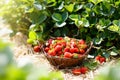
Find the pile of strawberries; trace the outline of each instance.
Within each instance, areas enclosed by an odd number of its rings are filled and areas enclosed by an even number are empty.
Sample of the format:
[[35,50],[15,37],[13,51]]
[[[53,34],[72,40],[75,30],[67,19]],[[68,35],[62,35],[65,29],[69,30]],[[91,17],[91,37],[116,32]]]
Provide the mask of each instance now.
[[95,59],[98,63],[102,63],[106,62],[106,58],[100,55],[99,55],[95,57]]
[[87,72],[88,72],[89,69],[86,67],[78,67],[80,68],[76,68],[72,69],[72,74],[76,75],[85,74]]
[[56,39],[50,39],[46,42],[46,46],[45,46],[44,50],[48,55],[53,56],[61,57],[66,58],[78,58],[85,54],[86,51],[88,47],[86,43],[83,39],[79,40],[74,38],[64,37],[65,38],[61,37],[57,37]]

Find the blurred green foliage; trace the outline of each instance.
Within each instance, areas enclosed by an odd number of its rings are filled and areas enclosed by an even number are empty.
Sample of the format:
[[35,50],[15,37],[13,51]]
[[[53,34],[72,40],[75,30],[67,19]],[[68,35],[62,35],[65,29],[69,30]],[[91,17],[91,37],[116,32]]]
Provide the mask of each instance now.
[[[114,66],[112,65],[107,65],[106,67],[102,68],[101,69],[99,72],[100,73],[96,76],[95,76],[94,80],[120,80],[120,75],[119,77],[120,71],[120,62],[118,60],[115,64],[114,62]],[[117,63],[117,64],[116,65],[116,63]]]
[[18,66],[18,65],[13,59],[13,55],[8,43],[6,43],[2,41],[0,41],[0,80],[63,80],[63,77],[61,72],[57,71],[49,71],[46,66],[41,66],[38,68],[37,68],[31,64],[27,64],[23,66]]

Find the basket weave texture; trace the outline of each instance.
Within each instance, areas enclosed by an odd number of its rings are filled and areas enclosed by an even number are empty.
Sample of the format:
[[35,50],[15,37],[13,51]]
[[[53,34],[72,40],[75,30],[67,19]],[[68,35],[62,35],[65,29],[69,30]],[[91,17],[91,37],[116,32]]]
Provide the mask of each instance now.
[[55,56],[51,56],[47,54],[44,50],[43,48],[43,52],[45,56],[50,63],[52,65],[56,67],[57,68],[62,69],[68,67],[72,67],[78,65],[83,62],[83,61],[87,56],[91,49],[93,44],[93,42],[90,42],[89,47],[86,51],[85,54],[84,53],[81,57],[77,58],[66,58]]

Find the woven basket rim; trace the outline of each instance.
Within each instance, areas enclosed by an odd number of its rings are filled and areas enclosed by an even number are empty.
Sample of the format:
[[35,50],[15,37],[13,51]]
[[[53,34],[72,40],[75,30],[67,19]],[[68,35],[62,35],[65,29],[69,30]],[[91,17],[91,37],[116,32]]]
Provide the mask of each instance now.
[[64,59],[68,60],[72,59],[73,60],[80,59],[87,56],[87,55],[84,54],[82,55],[78,58],[66,58],[57,56],[53,56],[49,55],[45,52],[44,52],[47,57],[51,58],[60,59]]

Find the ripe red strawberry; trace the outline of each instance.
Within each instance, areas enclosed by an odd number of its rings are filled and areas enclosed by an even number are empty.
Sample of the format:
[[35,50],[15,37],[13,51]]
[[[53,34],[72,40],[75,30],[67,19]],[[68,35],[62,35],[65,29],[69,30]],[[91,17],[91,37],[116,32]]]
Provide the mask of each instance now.
[[40,46],[34,46],[34,48],[33,48],[35,52],[40,52],[41,51]]
[[73,47],[76,48],[77,48],[77,44],[73,44]]
[[73,53],[74,53],[74,48],[70,48],[70,52]]
[[103,57],[101,57],[99,61],[101,63],[105,62],[107,60]]
[[86,67],[81,67],[80,70],[81,73],[84,74],[88,71],[88,68]]
[[56,55],[56,53],[54,49],[53,50],[49,50],[48,53],[49,55],[54,56]]
[[64,47],[64,52],[69,52],[70,50],[69,46],[68,48],[67,46],[65,49]]
[[64,38],[60,37],[55,38],[58,40],[62,40]]
[[79,68],[77,69],[72,69],[72,73],[75,75],[80,75],[81,73],[81,72]]
[[77,47],[77,45],[75,41],[74,42],[72,41],[70,43],[72,48],[73,47]]
[[54,48],[59,44],[51,44],[52,45],[49,47]]
[[64,54],[64,58],[71,58],[73,55],[69,52],[65,52]]
[[55,48],[56,53],[57,52],[62,50],[62,46],[61,45],[57,45]]
[[103,57],[99,55],[95,57],[95,60],[100,62],[101,63],[105,62],[106,61],[105,57]]
[[64,47],[66,47],[66,42],[61,42],[61,45]]
[[49,47],[45,47],[44,51],[45,49],[45,52],[47,52],[51,49]]
[[61,45],[61,42],[57,42],[56,45]]
[[83,49],[78,50],[80,51],[80,54],[84,54],[85,52],[85,50]]
[[58,53],[57,51],[57,56],[59,56],[63,54],[62,50],[61,52],[60,50]]
[[70,52],[73,53],[78,53],[79,51],[79,49],[77,48],[70,48]]
[[95,57],[95,60],[98,61],[100,60],[101,56],[99,55]]
[[74,53],[78,53],[79,51],[79,49],[78,48],[74,48]]
[[82,38],[80,41],[79,39],[79,44],[85,44],[85,42]]

